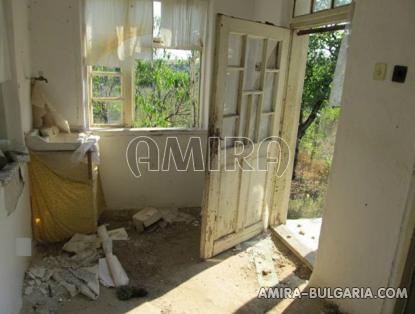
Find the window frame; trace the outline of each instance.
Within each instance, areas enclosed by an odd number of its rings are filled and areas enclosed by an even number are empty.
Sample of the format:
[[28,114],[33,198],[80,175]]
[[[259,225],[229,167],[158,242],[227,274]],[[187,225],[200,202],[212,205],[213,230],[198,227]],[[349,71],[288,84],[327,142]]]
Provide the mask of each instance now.
[[[205,130],[207,126],[206,110],[208,103],[205,99],[206,79],[206,75],[209,75],[206,68],[208,52],[206,43],[208,42],[210,17],[208,8],[206,15],[206,29],[202,46],[198,49],[193,49],[199,51],[200,61],[200,73],[198,97],[199,106],[197,119],[198,123],[198,127],[153,127],[149,128],[143,127],[134,127],[135,118],[135,87],[133,83],[135,76],[135,66],[131,67],[124,64],[120,65],[121,81],[121,86],[123,101],[123,118],[121,124],[104,124],[94,123],[93,119],[92,88],[92,69],[93,65],[84,64],[82,71],[83,82],[82,87],[84,93],[83,106],[86,128],[89,129],[109,130],[114,129],[134,129],[141,130],[148,129],[160,131],[166,130],[185,131],[190,131]],[[188,50],[190,49],[182,49],[166,47],[159,36],[158,37],[153,34],[152,49],[167,49]],[[82,25],[84,33],[86,30],[85,21]],[[84,22],[84,10],[81,14]],[[160,2],[163,0],[153,0],[153,2]]]
[[[127,106],[126,104],[128,101],[125,94],[125,79],[123,74],[124,72],[121,67],[119,72],[109,71],[94,71],[92,66],[87,66],[88,76],[88,103],[89,121],[89,125],[93,127],[102,127],[114,128],[121,127],[125,125],[125,111]],[[122,101],[122,122],[118,124],[117,123],[113,124],[94,123],[93,106],[93,101]],[[92,80],[94,76],[114,76],[120,78],[120,85],[121,93],[119,97],[95,97],[93,94],[93,84]]]
[[295,19],[301,17],[309,16],[310,15],[323,13],[323,14],[329,11],[347,7],[352,6],[353,2],[353,0],[348,4],[339,5],[335,5],[337,0],[330,0],[330,7],[325,9],[319,10],[315,10],[315,6],[316,0],[310,0],[310,7],[308,11],[308,13],[296,15],[295,13],[298,0],[294,0],[294,2],[292,14],[292,18]]

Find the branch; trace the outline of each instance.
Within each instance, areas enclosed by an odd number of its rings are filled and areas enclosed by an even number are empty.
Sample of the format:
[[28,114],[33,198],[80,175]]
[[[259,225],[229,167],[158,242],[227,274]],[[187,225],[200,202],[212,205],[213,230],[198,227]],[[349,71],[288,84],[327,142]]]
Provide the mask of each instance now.
[[320,99],[315,103],[311,112],[307,119],[303,122],[300,120],[299,128],[298,129],[298,139],[301,140],[308,128],[309,128],[316,118],[318,113],[321,109],[322,108],[324,103],[324,99]]

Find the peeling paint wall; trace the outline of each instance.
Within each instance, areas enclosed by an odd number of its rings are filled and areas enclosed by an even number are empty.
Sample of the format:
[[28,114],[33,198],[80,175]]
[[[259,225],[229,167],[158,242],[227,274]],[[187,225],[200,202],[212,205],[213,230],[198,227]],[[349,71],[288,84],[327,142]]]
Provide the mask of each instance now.
[[[12,148],[22,149],[24,142],[24,132],[31,130],[30,89],[30,59],[27,0],[7,0],[4,1],[7,19],[11,57],[12,79],[1,86],[4,99],[4,111],[7,128],[6,132],[8,137],[12,142]],[[23,165],[26,184],[14,212],[7,216],[4,197],[4,189],[0,186],[0,245],[1,249],[0,260],[0,313],[19,314],[22,302],[22,286],[24,273],[31,258],[16,256],[16,239],[23,237],[31,238],[31,218],[29,188],[26,165]]]
[[[0,303],[1,307],[0,312],[10,314],[19,314],[22,303],[22,290],[24,275],[30,261],[30,257],[17,256],[16,243],[18,238],[32,238],[31,225],[30,196],[29,193],[29,182],[26,181],[25,187],[14,212],[9,216],[6,215],[6,210],[4,207],[4,191],[0,186],[0,246],[2,251],[0,257]],[[27,171],[27,165],[24,166],[25,179],[28,180]]]
[[[406,205],[414,168],[415,152],[414,136],[415,132],[415,60],[414,56],[415,44],[415,2],[411,0],[390,1],[386,0],[356,1],[356,7],[353,23],[344,91],[343,105],[337,135],[333,164],[330,177],[316,266],[311,279],[311,285],[336,287],[359,286],[376,288],[384,286],[397,286],[399,282],[399,275],[392,277],[396,266],[406,254],[398,254],[400,239],[410,226],[405,225],[407,215],[406,210],[414,210]],[[393,301],[372,300],[338,300],[342,310],[351,313],[392,313]],[[391,82],[393,65],[408,65],[409,69],[406,82],[402,84]],[[372,79],[375,62],[386,63],[388,67],[385,81],[376,81]]]

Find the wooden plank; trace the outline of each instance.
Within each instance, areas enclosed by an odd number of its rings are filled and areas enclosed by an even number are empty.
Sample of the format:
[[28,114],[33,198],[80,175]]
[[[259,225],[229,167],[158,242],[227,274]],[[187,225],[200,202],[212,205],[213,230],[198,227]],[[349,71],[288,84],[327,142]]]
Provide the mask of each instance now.
[[[287,143],[291,152],[295,151],[296,142],[301,104],[306,64],[308,41],[308,36],[300,36],[294,35],[293,37],[288,74],[285,100],[283,100],[283,106],[284,110],[281,114],[281,118],[279,136],[284,139]],[[285,153],[282,158],[289,158],[289,162],[288,167],[284,174],[281,178],[276,178],[275,185],[275,194],[270,219],[270,225],[274,226],[285,223],[287,216],[293,166],[293,158],[291,158]]]
[[257,235],[263,230],[263,227],[262,222],[260,222],[249,227],[238,233],[232,234],[225,237],[214,242],[213,256],[218,254],[244,241],[248,240]]
[[293,233],[284,225],[280,225],[277,227],[270,228],[280,240],[298,257],[312,270],[314,266],[316,257],[316,251],[313,250],[304,245],[297,237],[294,233]]
[[261,95],[263,94],[263,91],[261,90],[244,90],[242,94],[245,96]]
[[227,66],[227,70],[230,71],[243,71],[244,69],[244,67],[232,66]]
[[[229,24],[227,19],[223,19],[223,16],[218,16],[216,26],[216,36],[215,63],[213,77],[217,78],[216,82],[213,86],[212,95],[213,106],[209,118],[209,136],[220,136],[220,132],[222,125],[224,92],[223,88],[225,81],[225,74],[227,63],[227,56],[229,29]],[[209,171],[205,177],[205,189],[203,198],[202,211],[201,238],[200,254],[202,258],[209,258],[213,256],[214,235],[215,235],[217,209],[219,205],[219,198],[221,186],[220,171]],[[218,169],[220,160],[219,155],[219,150],[213,146],[215,143],[210,142],[209,152],[212,169]]]
[[266,71],[266,73],[277,73],[281,70],[277,69],[267,68]]

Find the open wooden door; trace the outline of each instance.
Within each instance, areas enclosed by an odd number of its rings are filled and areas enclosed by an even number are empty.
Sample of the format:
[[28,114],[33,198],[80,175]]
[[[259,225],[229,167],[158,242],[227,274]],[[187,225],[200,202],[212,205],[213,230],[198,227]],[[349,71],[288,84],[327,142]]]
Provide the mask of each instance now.
[[277,173],[284,167],[279,163],[266,163],[279,154],[278,148],[284,143],[267,146],[267,142],[273,142],[272,136],[279,136],[288,61],[290,31],[284,28],[218,15],[214,81],[209,123],[209,136],[218,140],[210,140],[209,162],[210,168],[206,180],[202,214],[201,258],[209,258],[258,234],[268,227],[268,218],[273,198]]

